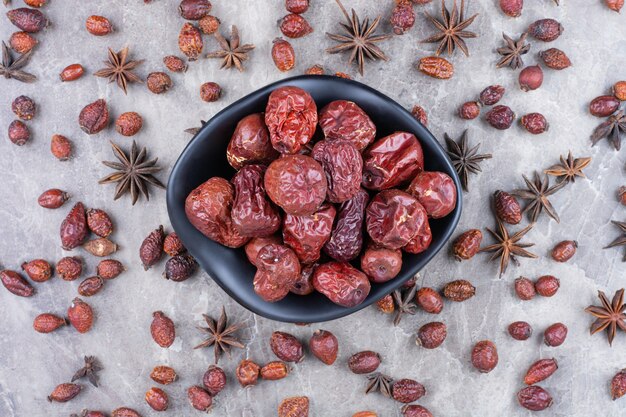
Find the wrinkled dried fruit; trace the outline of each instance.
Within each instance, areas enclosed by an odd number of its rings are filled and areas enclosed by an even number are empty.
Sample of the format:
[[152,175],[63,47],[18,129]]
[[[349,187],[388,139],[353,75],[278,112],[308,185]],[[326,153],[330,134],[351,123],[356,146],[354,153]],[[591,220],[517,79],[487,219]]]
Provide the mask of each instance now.
[[361,257],[361,269],[368,277],[372,282],[379,283],[388,281],[396,277],[400,272],[402,265],[402,254],[400,250],[389,249],[372,245],[365,250]]
[[138,412],[133,409],[126,407],[121,407],[112,411],[111,416],[112,417],[141,417],[141,416]]
[[286,398],[282,400],[278,407],[278,417],[309,417],[309,399],[305,395],[300,397],[292,397]]
[[538,89],[542,85],[543,81],[543,71],[539,65],[525,67],[520,73],[519,76],[519,80],[520,88],[525,92]]
[[46,261],[42,259],[36,259],[28,262],[24,262],[21,266],[22,270],[27,274],[30,279],[37,282],[44,282],[48,280],[52,277],[52,266]]
[[362,303],[369,293],[371,286],[367,276],[362,272],[347,263],[337,262],[329,262],[316,267],[313,277],[313,284],[316,290],[326,296],[334,303],[347,308],[353,307]]
[[164,240],[163,247],[165,253],[172,257],[181,254],[186,251],[186,249],[183,244],[181,240],[175,232],[172,232],[167,235]]
[[198,20],[209,14],[212,6],[209,0],[182,0],[179,5],[179,12],[181,16],[185,19],[190,20]]
[[151,379],[156,382],[163,385],[167,385],[172,383],[178,379],[178,375],[174,369],[168,366],[162,366],[156,366],[151,373],[150,376]]
[[380,311],[385,314],[390,314],[394,312],[395,310],[395,304],[393,298],[391,294],[387,294],[387,295],[383,297],[379,300],[377,301],[376,305],[379,310]]
[[246,255],[248,259],[254,266],[258,266],[256,261],[259,251],[264,247],[269,244],[275,244],[282,245],[282,239],[277,235],[273,235],[268,237],[259,237],[251,239],[246,245],[245,248]]
[[505,88],[500,85],[494,85],[486,87],[480,94],[479,97],[480,102],[484,105],[489,106],[493,105],[499,102],[503,96],[505,92]]
[[514,196],[504,191],[498,190],[494,194],[494,204],[496,215],[502,221],[509,224],[518,224],[522,218],[522,212],[520,204]]
[[369,117],[358,105],[351,101],[343,100],[334,100],[320,110],[319,119],[319,124],[327,140],[345,140],[351,142],[359,151],[363,151],[366,147],[374,141],[376,133],[376,127]]
[[524,0],[500,0],[499,2],[501,10],[507,15],[511,17],[518,17],[522,14],[523,4]]
[[566,262],[572,258],[576,252],[578,245],[577,241],[570,240],[566,240],[558,243],[552,250],[551,255],[554,260],[558,262]]
[[416,105],[412,108],[411,112],[412,116],[423,125],[426,126],[428,125],[428,118],[427,114],[425,110],[422,106]]
[[310,67],[305,71],[306,76],[307,75],[324,75],[325,73],[324,68],[320,65],[317,64]]
[[597,117],[607,117],[611,115],[618,109],[620,105],[620,101],[615,96],[611,95],[605,95],[594,98],[589,105],[589,112],[593,115]]
[[416,296],[416,303],[425,311],[431,314],[438,314],[442,311],[443,307],[443,301],[439,293],[433,289],[428,287],[422,287],[417,291]]
[[259,376],[260,370],[260,366],[250,360],[242,360],[236,369],[236,376],[238,381],[242,387],[246,387],[256,385]]
[[205,388],[211,396],[215,396],[223,390],[226,385],[227,381],[225,372],[219,367],[211,364],[203,376],[203,384]]
[[376,195],[369,204],[366,211],[366,228],[369,235],[375,243],[384,247],[392,249],[397,249],[401,248],[411,241],[417,234],[422,223],[426,221],[426,211],[416,199],[407,193],[397,190],[385,190]]
[[186,63],[182,59],[174,55],[170,55],[163,58],[163,62],[167,69],[173,72],[186,72],[188,67]]
[[568,328],[562,323],[555,323],[547,328],[544,333],[544,341],[547,346],[556,347],[561,345],[565,341],[568,332]]
[[17,272],[9,270],[0,271],[0,279],[7,290],[16,295],[23,297],[29,297],[33,295],[35,291],[31,284]]
[[26,96],[22,95],[14,99],[11,106],[13,112],[19,119],[26,120],[31,120],[35,116],[36,110],[36,105],[34,101],[30,98]]
[[88,297],[97,294],[102,289],[104,285],[104,281],[101,277],[97,276],[93,276],[85,279],[80,284],[78,288],[78,293],[82,296]]
[[283,362],[279,361],[273,361],[261,367],[259,374],[262,379],[269,380],[278,380],[284,378],[288,375],[289,371],[289,367]]
[[67,321],[65,319],[54,314],[46,313],[38,315],[33,322],[33,326],[34,330],[40,333],[49,333],[63,326],[67,325]]
[[67,313],[69,321],[76,330],[80,333],[84,333],[88,332],[91,328],[93,324],[94,316],[92,308],[86,303],[79,298],[75,298],[69,308]]
[[303,347],[300,341],[293,335],[283,332],[276,331],[272,333],[270,340],[270,347],[273,353],[280,359],[286,362],[295,362],[297,363],[302,361],[304,357]]
[[617,373],[612,379],[610,387],[612,401],[617,399],[620,398],[626,394],[626,369],[623,369]]
[[356,374],[365,374],[373,372],[378,368],[381,362],[381,358],[379,354],[375,352],[371,351],[363,351],[355,354],[351,356],[348,360],[348,366],[351,371]]
[[12,33],[9,39],[9,46],[15,51],[20,54],[25,54],[32,50],[38,43],[37,39],[31,35],[23,31]]
[[606,5],[609,9],[619,13],[624,5],[624,0],[604,0],[604,1]]
[[529,323],[522,321],[512,322],[508,327],[508,331],[511,337],[515,339],[520,341],[527,340],[532,334],[532,328]]
[[7,11],[6,15],[11,23],[23,31],[30,33],[35,33],[40,31],[49,25],[49,21],[41,11],[35,9],[25,8],[18,8]]
[[316,262],[320,257],[322,248],[330,238],[331,233],[336,211],[332,205],[324,204],[314,213],[310,215],[297,216],[286,214],[283,223],[283,240],[286,245],[292,248],[300,260],[304,264],[310,264]]
[[535,296],[536,292],[534,283],[529,279],[524,277],[520,277],[515,280],[514,286],[516,294],[520,300],[530,300]]
[[452,77],[454,73],[454,67],[452,63],[441,57],[433,56],[425,57],[420,59],[417,65],[417,69],[426,75],[434,78],[441,79],[448,79]]
[[147,270],[161,259],[163,254],[163,245],[165,237],[162,224],[160,226],[149,234],[142,243],[139,250],[139,256],[143,264],[144,270]]
[[96,134],[106,128],[109,122],[109,111],[105,100],[101,99],[87,105],[82,109],[79,115],[79,124],[82,130],[88,134]]
[[108,256],[116,252],[118,247],[115,243],[106,238],[99,238],[88,241],[82,246],[86,251],[95,256],[99,257],[103,257]]
[[324,252],[335,260],[343,262],[351,261],[357,257],[361,251],[363,243],[363,226],[365,218],[365,212],[369,199],[369,194],[361,188],[354,197],[342,203],[339,207],[335,223],[330,238],[324,247]]
[[429,410],[424,407],[420,405],[410,404],[412,405],[405,405],[402,409],[402,417],[433,417]]
[[461,302],[467,300],[475,295],[475,288],[469,281],[465,280],[456,280],[445,284],[443,291],[443,296],[452,301]]
[[152,387],[145,393],[145,401],[153,410],[158,411],[164,411],[168,409],[169,403],[169,399],[166,393],[161,389],[156,387]]
[[71,141],[62,135],[56,134],[52,136],[51,143],[51,152],[55,157],[61,161],[67,160],[71,157],[72,153],[72,145]]
[[186,280],[196,272],[198,265],[194,258],[188,254],[183,254],[174,256],[167,260],[165,266],[164,277],[169,280],[176,282],[181,282]]
[[108,214],[104,211],[100,209],[90,209],[86,211],[87,219],[87,223],[90,230],[95,234],[101,237],[107,237],[112,233],[113,229],[113,225],[111,220]]
[[410,379],[401,379],[394,382],[392,388],[392,397],[397,401],[404,403],[409,403],[417,400],[426,394],[426,391],[423,385],[414,380]]
[[415,22],[415,14],[413,9],[413,5],[407,1],[398,1],[392,11],[390,21],[393,31],[397,35],[402,35],[411,28],[412,28]]
[[332,365],[335,361],[337,357],[339,347],[337,338],[330,332],[325,330],[316,330],[309,340],[309,350],[314,356],[327,365]]
[[82,65],[78,64],[71,64],[63,69],[60,74],[60,78],[62,82],[73,81],[81,77],[84,73],[84,69]]
[[65,257],[57,262],[55,269],[58,275],[64,280],[68,281],[72,281],[78,279],[82,273],[82,260],[77,257]]
[[65,192],[59,189],[49,189],[41,194],[38,198],[38,204],[42,207],[50,209],[55,209],[60,207],[69,199],[69,195]]
[[158,345],[164,348],[167,348],[172,345],[175,339],[175,327],[173,321],[162,312],[160,311],[153,312],[153,319],[150,327],[150,331],[153,339]]
[[427,349],[434,349],[440,346],[444,341],[447,335],[447,328],[445,324],[441,322],[430,322],[420,327],[417,334],[416,344],[423,347]]
[[559,22],[554,19],[546,18],[548,19],[541,19],[534,22],[530,25],[528,29],[528,33],[535,38],[542,41],[546,42],[550,42],[556,40],[561,34],[564,30],[563,26]]
[[553,48],[540,52],[539,55],[542,60],[547,67],[556,70],[561,70],[570,67],[572,64],[570,60],[564,52],[556,48]]
[[481,104],[477,101],[469,101],[462,104],[459,109],[458,113],[460,118],[467,120],[472,120],[476,118],[480,115],[481,109]]
[[290,13],[301,14],[307,11],[309,6],[309,0],[285,0],[285,7]]
[[328,185],[327,194],[328,201],[335,203],[342,203],[352,198],[359,192],[361,183],[361,175],[363,168],[363,160],[359,151],[350,141],[342,140],[324,140],[317,143],[313,148],[310,156],[320,163],[323,168],[326,175]]
[[265,122],[269,130],[272,146],[281,153],[296,154],[310,141],[315,131],[318,120],[317,109],[315,102],[309,93],[302,89],[294,86],[284,86],[276,89],[270,94],[266,108],[265,117]]
[[396,132],[374,142],[363,154],[363,174],[362,183],[365,188],[373,190],[383,190],[395,187],[405,182],[411,181],[416,175],[424,169],[424,157],[421,145],[413,134],[405,132]]
[[518,401],[521,406],[529,410],[534,411],[539,411],[544,410],[552,405],[552,397],[547,391],[542,388],[538,386],[529,386],[519,391],[517,395]]
[[203,101],[208,102],[213,102],[218,101],[222,94],[222,90],[220,85],[214,82],[205,82],[200,87],[200,96]]
[[211,409],[212,405],[212,396],[205,390],[201,387],[197,386],[188,387],[187,394],[190,403],[192,407],[200,411],[207,412]]
[[207,15],[203,17],[198,21],[198,26],[201,31],[206,35],[211,35],[217,32],[220,26],[221,22],[217,17],[211,15]]
[[527,385],[533,385],[548,378],[558,369],[558,365],[556,360],[553,358],[551,359],[545,359],[539,360],[532,364],[529,368],[524,377],[524,383]]
[[626,101],[626,81],[618,81],[613,85],[612,89],[614,96],[619,99],[618,100],[622,101]]
[[304,265],[302,266],[300,275],[290,288],[290,292],[294,294],[301,295],[307,295],[312,293],[315,289],[313,285],[313,274],[318,264],[313,264],[311,265]]
[[263,113],[256,113],[247,116],[239,121],[231,138],[226,153],[227,159],[230,165],[237,170],[241,169],[245,164],[260,164],[267,165],[280,155],[272,146],[270,139],[269,132],[265,124]]
[[273,42],[271,53],[272,58],[276,67],[283,72],[291,70],[295,65],[295,52],[291,44],[287,41],[281,38],[276,38]]
[[13,143],[18,146],[22,146],[27,143],[30,139],[30,132],[26,124],[19,120],[15,120],[8,126],[8,134],[9,140]]
[[47,397],[48,401],[53,402],[65,402],[69,401],[77,396],[82,390],[82,386],[77,384],[71,383],[62,383],[55,387],[51,394]]
[[314,31],[313,29],[305,18],[297,14],[292,13],[280,19],[278,23],[281,31],[284,35],[290,38],[297,38],[302,37]]
[[125,112],[118,117],[115,123],[115,127],[117,132],[124,136],[132,136],[139,132],[142,127],[143,123],[143,119],[138,113],[134,112]]
[[297,256],[295,252],[287,246],[276,244],[270,244],[263,247],[258,253],[256,263],[258,269],[253,282],[255,292],[264,300],[270,302],[275,302],[285,297],[289,292],[292,286],[300,276],[301,270],[300,264]]
[[497,105],[492,108],[486,115],[486,121],[493,127],[500,130],[504,130],[509,129],[516,117],[515,113],[507,106],[503,105]]
[[362,411],[360,412],[354,413],[352,417],[378,417],[378,414],[372,411]]
[[62,247],[66,250],[70,250],[82,245],[82,244],[89,233],[84,205],[80,201],[73,206],[73,207],[63,221],[60,228],[60,234]]
[[549,124],[546,119],[542,114],[538,113],[530,113],[521,117],[520,122],[523,127],[531,134],[540,134],[546,132],[549,128]]
[[477,343],[472,350],[471,357],[471,361],[474,367],[484,374],[490,372],[498,365],[498,355],[496,347],[494,343],[488,340],[484,340]]
[[553,276],[549,275],[539,277],[535,283],[535,289],[538,294],[545,297],[550,297],[554,295],[560,287],[560,283],[559,279]]
[[453,254],[458,261],[469,260],[478,253],[483,236],[481,231],[477,229],[471,229],[459,235],[453,244]]
[[148,76],[146,80],[146,84],[148,88],[152,93],[156,94],[160,94],[164,93],[170,89],[174,85],[169,75],[163,72],[151,72]]
[[87,18],[86,23],[86,27],[87,31],[93,35],[98,36],[104,36],[110,34],[113,30],[113,26],[107,18],[102,16],[92,15]]
[[187,56],[190,61],[195,61],[199,56],[202,53],[203,45],[202,35],[199,29],[194,26],[190,23],[185,23],[181,29],[178,40],[178,45],[181,52]]
[[407,189],[410,194],[417,198],[425,209],[429,217],[436,219],[444,217],[450,213],[456,207],[457,191],[453,179],[443,172],[429,171],[423,171],[417,174]]

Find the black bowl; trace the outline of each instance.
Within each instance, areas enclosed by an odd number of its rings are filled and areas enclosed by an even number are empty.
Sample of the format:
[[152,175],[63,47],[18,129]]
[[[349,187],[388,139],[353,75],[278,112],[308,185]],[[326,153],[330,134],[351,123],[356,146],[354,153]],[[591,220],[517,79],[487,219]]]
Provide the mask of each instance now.
[[[171,172],[167,189],[167,203],[171,224],[189,251],[216,282],[233,298],[242,305],[253,312],[271,319],[287,322],[322,322],[351,314],[373,303],[400,286],[424,267],[450,238],[460,218],[462,203],[459,178],[445,152],[430,132],[397,103],[374,89],[357,82],[332,76],[311,75],[289,78],[266,86],[228,106],[205,124],[182,153]],[[371,117],[377,128],[377,139],[397,131],[413,132],[419,140],[423,148],[426,169],[432,171],[443,171],[453,178],[459,193],[455,210],[444,218],[430,221],[433,237],[430,247],[424,252],[417,255],[403,254],[403,266],[399,275],[391,281],[381,284],[373,284],[370,294],[362,304],[351,308],[339,307],[317,292],[307,296],[290,295],[276,303],[265,302],[254,293],[252,282],[256,270],[247,260],[244,250],[227,248],[210,240],[193,227],[185,215],[184,205],[186,197],[192,190],[211,177],[220,176],[229,179],[236,173],[226,161],[226,147],[238,121],[250,114],[264,111],[269,95],[274,89],[288,85],[297,86],[309,92],[320,109],[328,103],[338,99],[354,101]]]

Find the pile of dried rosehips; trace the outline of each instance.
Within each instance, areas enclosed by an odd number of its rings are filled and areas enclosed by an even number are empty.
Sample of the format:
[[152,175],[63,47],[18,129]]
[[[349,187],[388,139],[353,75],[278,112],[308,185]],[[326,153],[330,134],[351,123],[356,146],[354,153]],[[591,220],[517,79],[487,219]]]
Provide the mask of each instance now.
[[[227,161],[238,171],[230,181],[217,177],[211,178],[190,193],[185,204],[186,214],[191,223],[206,236],[223,245],[234,248],[245,246],[247,257],[258,269],[254,279],[254,291],[267,302],[278,302],[290,292],[303,296],[316,290],[343,307],[352,307],[362,303],[369,293],[371,284],[389,281],[399,274],[402,264],[402,251],[413,254],[424,252],[433,240],[428,220],[446,217],[456,207],[457,191],[453,181],[446,173],[425,171],[423,151],[417,138],[409,132],[396,132],[376,140],[376,126],[366,113],[354,102],[339,100],[331,102],[318,112],[316,104],[308,92],[292,85],[276,89],[271,93],[265,112],[247,116],[238,123],[227,149]],[[324,139],[314,140],[318,123]]]

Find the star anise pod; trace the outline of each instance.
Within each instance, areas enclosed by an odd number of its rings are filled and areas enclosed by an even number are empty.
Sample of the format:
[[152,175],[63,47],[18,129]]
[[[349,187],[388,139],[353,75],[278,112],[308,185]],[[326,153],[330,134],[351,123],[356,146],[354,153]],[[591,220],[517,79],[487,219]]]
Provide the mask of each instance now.
[[515,190],[512,194],[521,198],[529,201],[523,210],[523,213],[529,212],[530,222],[535,223],[541,213],[544,209],[548,215],[559,223],[560,219],[556,211],[549,200],[548,197],[554,194],[568,183],[564,181],[558,182],[554,185],[550,187],[549,182],[549,178],[546,174],[543,179],[536,171],[533,183],[524,175],[522,175],[528,189],[521,189]]
[[468,180],[470,174],[476,174],[481,171],[480,164],[483,160],[492,158],[492,154],[478,154],[480,143],[470,148],[468,141],[467,129],[465,130],[457,143],[451,139],[446,132],[444,136],[448,150],[447,151],[452,163],[460,178],[463,190],[468,192]]
[[101,184],[118,183],[114,197],[114,201],[118,199],[127,192],[130,191],[133,206],[138,199],[140,192],[149,201],[149,196],[148,185],[150,184],[160,188],[165,188],[161,181],[151,175],[163,169],[157,165],[158,157],[151,160],[146,160],[147,152],[145,147],[139,151],[136,142],[133,142],[129,156],[117,145],[111,141],[112,150],[119,162],[103,161],[104,165],[116,171],[103,178],[98,182]]
[[189,128],[184,130],[185,133],[188,133],[195,136],[206,123],[206,121],[205,120],[201,120],[200,123],[202,124],[198,127]]
[[84,356],[84,366],[75,373],[70,381],[73,382],[81,378],[86,377],[93,386],[98,387],[98,377],[97,372],[103,369],[96,358],[93,356]]
[[497,51],[502,57],[498,62],[496,66],[499,68],[509,66],[514,69],[520,68],[524,65],[522,56],[529,52],[531,45],[526,43],[527,33],[525,33],[516,41],[515,41],[503,32],[503,37],[505,41],[505,46],[497,49]]
[[256,47],[252,44],[248,44],[240,45],[240,41],[239,32],[236,26],[232,25],[231,28],[231,36],[230,40],[226,40],[217,30],[214,35],[222,49],[218,51],[212,52],[206,55],[209,58],[223,58],[221,68],[229,69],[235,66],[240,72],[244,70],[242,63],[249,58],[248,53]]
[[237,323],[232,325],[228,325],[228,319],[224,307],[222,307],[221,314],[217,322],[207,315],[203,314],[203,316],[207,324],[207,327],[198,327],[199,330],[208,334],[209,336],[201,343],[193,349],[214,346],[215,363],[217,364],[222,353],[227,353],[230,358],[230,347],[244,348],[244,345],[233,335],[244,326],[243,323]]
[[32,50],[22,55],[16,60],[14,60],[10,50],[4,41],[2,43],[2,63],[0,66],[0,76],[3,76],[8,79],[15,79],[15,80],[27,83],[33,82],[38,78],[34,75],[21,70],[28,64],[28,63],[32,54]]
[[125,47],[125,48],[116,53],[110,48],[108,48],[108,60],[103,62],[106,67],[95,72],[93,76],[108,78],[110,82],[116,81],[117,85],[127,94],[127,87],[128,83],[137,82],[142,83],[143,81],[132,71],[138,66],[144,62],[144,60],[128,60],[129,47]]
[[549,175],[557,177],[557,181],[570,182],[575,182],[576,177],[587,178],[583,172],[583,169],[587,167],[591,162],[592,158],[588,157],[574,159],[570,150],[566,160],[561,154],[560,159],[560,164],[556,164],[543,172]]
[[626,115],[624,114],[624,110],[619,110],[608,118],[605,122],[596,127],[591,137],[592,145],[593,146],[605,137],[610,141],[615,149],[619,151],[621,147],[621,135],[626,133]]
[[343,34],[337,34],[325,33],[329,38],[340,43],[336,46],[326,49],[326,52],[333,54],[348,51],[350,50],[349,65],[356,59],[359,69],[360,75],[364,74],[365,57],[371,60],[381,59],[388,62],[388,57],[377,44],[382,41],[391,38],[391,35],[376,35],[376,31],[381,19],[379,15],[370,25],[369,17],[361,21],[354,9],[351,10],[352,14],[350,17],[340,0],[336,0],[347,22],[340,24],[343,29]]
[[[609,244],[604,249],[622,246],[626,246],[626,222],[612,221],[613,225],[614,224],[621,230],[622,234]],[[624,262],[626,262],[626,251],[625,251],[623,259]]]
[[412,287],[403,291],[401,290],[395,290],[392,294],[394,301],[396,305],[396,314],[393,323],[396,327],[401,321],[403,315],[407,314],[412,315],[416,314],[417,309],[417,305],[415,301],[415,295],[417,291],[417,285],[413,285]]
[[479,14],[475,14],[469,18],[465,19],[464,13],[465,9],[465,0],[461,0],[460,12],[457,6],[457,1],[453,0],[453,5],[451,13],[446,7],[445,0],[441,0],[441,9],[442,21],[432,16],[427,12],[424,13],[429,20],[440,32],[422,41],[422,42],[427,43],[441,42],[435,54],[438,56],[446,49],[448,55],[452,55],[457,46],[467,56],[471,55],[463,38],[476,38],[478,34],[466,30],[473,22]]
[[368,384],[364,393],[368,394],[372,392],[379,392],[387,397],[391,397],[391,388],[393,381],[393,379],[379,372],[377,372],[367,376]]
[[11,0],[3,0],[3,4],[6,6],[8,6],[10,4]]
[[482,248],[481,247],[480,252],[494,252],[490,259],[493,260],[500,258],[500,277],[505,273],[510,261],[519,266],[519,262],[517,256],[529,258],[536,258],[538,256],[524,249],[535,245],[532,243],[520,243],[521,238],[528,233],[532,228],[533,224],[529,225],[511,236],[500,219],[497,218],[498,233],[488,228],[487,231],[499,242]]
[[626,314],[623,313],[626,308],[624,301],[624,289],[620,289],[615,293],[610,303],[604,292],[598,290],[598,296],[600,299],[602,306],[590,306],[585,309],[585,312],[589,313],[597,318],[592,324],[590,328],[591,335],[606,329],[609,344],[611,346],[618,328],[626,332]]

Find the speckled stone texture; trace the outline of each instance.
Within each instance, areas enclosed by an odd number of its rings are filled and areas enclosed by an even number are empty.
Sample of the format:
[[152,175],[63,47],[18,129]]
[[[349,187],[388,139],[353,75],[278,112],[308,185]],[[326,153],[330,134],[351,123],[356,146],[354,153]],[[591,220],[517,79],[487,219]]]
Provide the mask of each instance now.
[[[351,354],[367,348],[382,353],[381,371],[394,377],[417,379],[427,387],[427,395],[419,401],[437,416],[527,416],[531,413],[519,407],[515,396],[527,367],[538,358],[557,358],[560,369],[541,385],[552,393],[555,402],[546,416],[623,416],[626,399],[610,401],[609,379],[626,364],[626,336],[619,334],[610,349],[604,334],[589,338],[590,317],[582,309],[595,302],[597,289],[612,293],[623,286],[626,269],[620,249],[601,249],[619,235],[610,220],[626,220],[626,209],[615,200],[618,187],[625,184],[625,152],[616,152],[604,141],[591,149],[589,135],[600,120],[587,114],[587,103],[626,75],[626,33],[624,16],[607,10],[600,1],[562,0],[559,8],[551,0],[528,0],[523,16],[514,20],[500,13],[496,0],[471,0],[469,13],[480,13],[473,27],[481,37],[468,40],[471,57],[453,56],[457,74],[449,81],[432,80],[414,70],[414,61],[435,51],[435,46],[418,42],[433,32],[421,12],[438,13],[438,1],[417,8],[415,28],[382,44],[391,61],[368,64],[364,78],[341,57],[323,53],[333,43],[323,34],[336,31],[342,15],[332,0],[314,0],[306,15],[316,32],[292,42],[298,57],[295,70],[283,75],[273,66],[270,56],[272,40],[280,34],[275,22],[286,13],[280,0],[215,0],[213,13],[221,19],[223,34],[232,23],[240,28],[242,41],[257,44],[244,73],[219,70],[219,61],[202,59],[191,64],[187,74],[172,74],[174,89],[160,96],[152,95],[144,85],[130,85],[127,97],[113,84],[92,76],[106,57],[107,45],[117,50],[129,44],[132,58],[147,60],[137,71],[144,79],[149,72],[164,70],[163,55],[178,54],[177,35],[183,23],[174,0],[100,2],[53,0],[43,9],[53,24],[37,36],[40,42],[28,68],[40,79],[31,85],[0,79],[0,175],[2,179],[0,260],[3,268],[17,269],[24,260],[41,257],[54,262],[68,254],[83,256],[87,265],[85,277],[95,273],[96,259],[80,249],[67,254],[60,247],[57,228],[73,202],[108,210],[117,226],[112,238],[121,246],[117,256],[129,270],[106,286],[103,292],[89,299],[97,317],[92,331],[81,335],[69,327],[45,336],[32,331],[32,319],[41,312],[65,313],[79,285],[56,278],[37,286],[37,295],[27,300],[0,290],[0,415],[4,417],[67,416],[84,408],[110,410],[123,405],[136,408],[143,415],[200,415],[187,405],[186,387],[198,383],[213,357],[210,350],[192,350],[200,341],[201,313],[216,317],[224,304],[234,321],[242,320],[249,326],[241,333],[248,346],[220,362],[231,378],[226,389],[215,400],[214,416],[266,417],[275,415],[280,399],[300,394],[311,397],[311,416],[349,417],[359,410],[374,410],[381,416],[399,416],[401,405],[377,394],[364,395],[365,378],[348,372],[346,362]],[[481,254],[469,262],[457,263],[443,250],[422,273],[421,284],[438,288],[451,279],[469,279],[477,288],[477,295],[466,303],[447,303],[438,317],[420,311],[394,328],[390,319],[372,307],[340,320],[301,328],[256,317],[239,306],[203,273],[183,283],[168,282],[161,277],[163,263],[144,273],[137,254],[142,238],[161,223],[170,231],[163,190],[132,207],[127,196],[113,203],[114,186],[99,186],[96,182],[110,171],[99,162],[112,159],[109,139],[128,149],[133,139],[121,137],[112,128],[91,137],[81,131],[76,120],[83,105],[105,97],[114,117],[126,111],[138,111],[144,118],[144,129],[134,138],[167,169],[158,176],[162,181],[191,137],[182,130],[199,125],[228,104],[270,82],[301,72],[319,62],[329,71],[345,71],[409,108],[418,103],[428,110],[430,130],[442,141],[444,131],[456,138],[467,128],[472,142],[482,141],[481,150],[495,156],[483,164],[483,174],[471,178],[470,193],[464,193],[465,208],[458,231],[495,226],[489,213],[489,196],[497,189],[510,190],[522,186],[521,175],[548,168],[571,149],[575,156],[593,156],[587,175],[552,198],[562,220],[559,225],[543,215],[528,238],[536,243],[532,249],[541,259],[523,261],[498,280],[497,265]],[[574,67],[560,72],[546,70],[543,88],[525,94],[517,88],[517,71],[494,68],[502,32],[518,36],[534,19],[556,17],[566,29],[562,37],[550,44],[534,42],[526,63],[536,63],[538,51],[555,46],[568,52]],[[335,366],[325,366],[309,354],[283,381],[261,381],[255,388],[241,389],[232,376],[237,363],[246,356],[262,364],[275,359],[267,343],[273,330],[288,331],[305,341],[318,327],[334,332],[340,340],[340,354]],[[464,122],[454,115],[458,106],[495,82],[508,88],[503,101],[520,115],[537,110],[550,120],[550,132],[537,137],[527,134],[517,125],[505,132],[496,131],[481,120]],[[78,397],[66,404],[49,403],[46,398],[56,384],[69,381],[85,355],[96,355],[104,366],[98,390],[88,385]],[[15,147],[6,138],[6,128],[13,118],[9,102],[24,93],[38,103],[38,115],[28,123],[34,138],[24,147]],[[153,384],[148,373],[157,364],[173,365],[182,378],[166,388],[172,402],[169,414],[150,411],[142,396]],[[511,284],[519,274],[533,278],[549,273],[561,278],[561,288],[554,297],[522,302],[515,298]],[[491,374],[478,374],[468,360],[474,342],[491,338],[498,345],[500,364]],[[176,322],[177,338],[171,349],[161,349],[150,339],[151,312],[161,309]],[[415,330],[432,319],[446,322],[449,336],[440,348],[428,351],[415,346]],[[370,17],[383,13],[382,31],[391,32],[388,21],[393,1],[345,0],[345,4]],[[55,186],[70,192],[72,200],[59,210],[45,210],[35,203],[39,193]],[[68,136],[75,145],[76,156],[69,162],[57,162],[49,151],[50,137],[56,133]],[[84,22],[91,13],[109,16],[117,31],[101,39],[86,33]],[[551,246],[563,239],[577,239],[581,248],[567,265],[549,260]],[[541,341],[544,328],[558,320],[569,326],[569,337],[560,348],[548,348]],[[509,323],[523,319],[534,325],[534,335],[526,342],[513,341],[505,331]],[[57,75],[64,66],[78,61],[84,65],[88,74],[73,83],[61,83]],[[211,104],[200,101],[199,86],[210,80],[222,84],[223,99]],[[2,12],[0,37],[6,40],[15,29]],[[205,36],[205,53],[218,48],[217,41]]]

